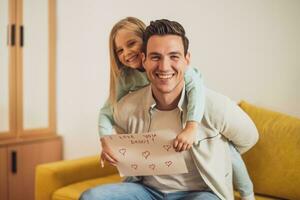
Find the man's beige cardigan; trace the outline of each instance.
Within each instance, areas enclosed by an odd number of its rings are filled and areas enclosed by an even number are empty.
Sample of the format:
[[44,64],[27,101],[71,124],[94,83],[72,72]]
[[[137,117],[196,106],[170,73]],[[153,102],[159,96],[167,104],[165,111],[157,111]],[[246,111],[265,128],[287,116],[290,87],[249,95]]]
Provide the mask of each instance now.
[[[196,144],[194,144],[190,151],[195,164],[204,181],[210,188],[220,199],[225,200],[234,199],[233,195],[232,176],[232,167],[228,140],[233,143],[240,153],[243,153],[250,149],[258,140],[258,132],[253,122],[236,104],[227,97],[206,88],[205,93],[205,109],[203,118],[199,126],[199,132]],[[114,109],[114,118],[116,126],[117,133],[141,133],[148,132],[151,124],[152,111],[156,104],[151,92],[151,84],[149,86],[128,94],[118,102]],[[181,111],[181,116],[182,126],[185,127],[187,97],[185,97],[184,88],[178,106]],[[141,180],[142,177],[130,177],[128,181]]]

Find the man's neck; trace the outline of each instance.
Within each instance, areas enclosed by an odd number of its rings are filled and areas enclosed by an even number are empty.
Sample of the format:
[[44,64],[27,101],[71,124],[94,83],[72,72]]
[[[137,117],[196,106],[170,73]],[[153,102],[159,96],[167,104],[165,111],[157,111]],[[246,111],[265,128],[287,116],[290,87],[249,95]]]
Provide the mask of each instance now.
[[180,83],[179,83],[174,90],[169,93],[164,93],[157,91],[156,90],[152,88],[152,90],[153,96],[156,101],[156,105],[157,109],[162,110],[172,110],[176,108],[181,97],[181,93],[184,87],[184,81]]

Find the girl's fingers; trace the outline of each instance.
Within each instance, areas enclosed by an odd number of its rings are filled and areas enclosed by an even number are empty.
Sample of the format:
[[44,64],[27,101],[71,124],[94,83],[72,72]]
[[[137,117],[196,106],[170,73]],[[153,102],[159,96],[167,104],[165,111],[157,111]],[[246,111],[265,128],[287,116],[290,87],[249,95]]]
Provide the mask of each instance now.
[[176,151],[179,152],[180,152],[183,145],[183,143],[181,141],[177,146]]
[[104,166],[104,161],[101,156],[100,160],[100,164],[103,169]]
[[107,161],[111,164],[117,165],[116,164],[118,161],[111,155],[105,152],[103,152],[104,157],[106,161]]
[[175,149],[177,148],[179,142],[178,142],[177,138],[176,138],[173,143],[174,150]]
[[183,151],[187,150],[188,144],[186,143],[184,145],[183,143],[182,149],[181,147],[180,151]]
[[104,161],[106,160],[105,157],[104,152],[102,152],[100,158],[100,164],[103,169],[104,166]]

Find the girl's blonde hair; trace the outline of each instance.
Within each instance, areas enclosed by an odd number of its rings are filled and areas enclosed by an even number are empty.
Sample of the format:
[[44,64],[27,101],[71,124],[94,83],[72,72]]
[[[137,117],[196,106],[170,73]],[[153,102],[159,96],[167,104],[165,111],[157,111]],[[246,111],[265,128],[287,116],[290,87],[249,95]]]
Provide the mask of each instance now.
[[109,42],[110,67],[110,83],[109,98],[109,102],[113,105],[117,102],[117,98],[116,94],[117,90],[117,85],[118,77],[120,76],[121,72],[121,68],[124,67],[120,61],[119,60],[115,50],[115,38],[119,30],[123,29],[131,31],[137,36],[141,38],[143,38],[143,34],[146,27],[144,23],[140,20],[134,17],[126,17],[115,24],[112,29],[110,33]]

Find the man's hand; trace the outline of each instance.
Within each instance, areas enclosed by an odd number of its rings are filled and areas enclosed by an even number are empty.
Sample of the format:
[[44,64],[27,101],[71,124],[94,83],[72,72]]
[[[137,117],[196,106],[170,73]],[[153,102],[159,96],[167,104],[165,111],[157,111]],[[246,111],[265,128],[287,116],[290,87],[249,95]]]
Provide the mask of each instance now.
[[179,134],[178,134],[173,143],[173,148],[174,146],[175,151],[179,152],[187,150],[189,150],[192,146],[196,139],[197,131],[197,126],[198,126],[197,122],[187,122],[186,126],[183,131]]
[[102,150],[100,159],[101,167],[104,167],[104,161],[106,161],[111,164],[111,165],[116,166],[117,162],[118,162],[117,160],[114,156],[110,148],[108,147],[107,142],[105,137],[103,137],[100,139],[101,147],[102,145]]

